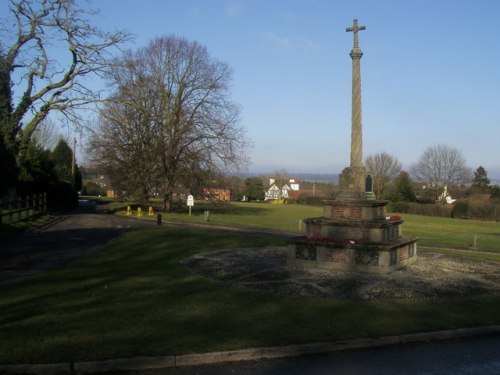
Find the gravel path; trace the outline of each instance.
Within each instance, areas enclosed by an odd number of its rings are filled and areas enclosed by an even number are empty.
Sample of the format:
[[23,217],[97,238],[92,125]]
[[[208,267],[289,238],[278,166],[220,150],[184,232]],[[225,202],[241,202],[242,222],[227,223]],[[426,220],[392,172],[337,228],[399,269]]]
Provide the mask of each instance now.
[[500,295],[500,264],[496,262],[480,261],[462,257],[430,253],[422,253],[415,264],[388,274],[370,274],[355,272],[339,272],[311,269],[290,268],[286,266],[286,247],[275,247],[264,249],[236,249],[198,255],[184,260],[183,264],[193,272],[206,277],[234,284],[243,287],[281,294],[320,296],[339,299],[344,298],[370,300],[432,300],[484,295]]

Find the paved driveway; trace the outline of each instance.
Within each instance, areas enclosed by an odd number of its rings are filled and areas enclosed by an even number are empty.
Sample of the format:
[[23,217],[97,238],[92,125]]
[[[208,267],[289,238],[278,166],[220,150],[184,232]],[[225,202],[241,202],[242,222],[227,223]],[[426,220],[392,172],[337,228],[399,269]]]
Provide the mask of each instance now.
[[126,231],[136,227],[152,226],[157,224],[153,221],[139,220],[108,214],[104,209],[100,210],[98,206],[88,201],[81,201],[79,209],[69,215],[56,215],[54,222],[50,225],[41,229],[24,233],[11,240],[7,244],[0,246],[0,285],[14,282],[66,264],[101,248],[109,241]]

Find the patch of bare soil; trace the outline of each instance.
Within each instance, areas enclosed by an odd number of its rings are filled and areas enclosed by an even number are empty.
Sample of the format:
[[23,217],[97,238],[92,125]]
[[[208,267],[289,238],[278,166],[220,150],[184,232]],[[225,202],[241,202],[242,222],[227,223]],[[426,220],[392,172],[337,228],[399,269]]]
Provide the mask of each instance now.
[[274,247],[262,249],[245,248],[200,254],[184,260],[182,263],[191,271],[202,276],[239,286],[282,295],[288,294],[295,295],[318,296],[339,299],[388,300],[432,300],[484,295],[498,295],[500,291],[500,267],[498,263],[440,254],[425,253],[419,254],[417,262],[412,265],[388,274],[370,274],[355,272],[344,272],[293,268],[286,266],[286,247]]

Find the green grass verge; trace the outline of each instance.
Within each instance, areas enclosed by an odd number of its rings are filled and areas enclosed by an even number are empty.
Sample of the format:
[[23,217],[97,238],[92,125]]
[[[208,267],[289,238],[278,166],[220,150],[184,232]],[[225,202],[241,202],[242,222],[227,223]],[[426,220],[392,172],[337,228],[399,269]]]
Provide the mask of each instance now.
[[[174,213],[161,213],[164,221],[199,223],[204,223],[203,211],[210,210],[210,224],[248,228],[253,228],[300,233],[299,222],[305,218],[323,216],[323,207],[291,204],[287,205],[277,205],[261,203],[248,203],[234,202],[230,204],[211,204],[203,202],[196,202],[191,218],[186,207]],[[474,220],[467,220],[404,214],[403,234],[407,236],[415,236],[420,238],[419,244],[426,245],[449,247],[468,248],[474,246],[474,237],[476,237],[476,249],[481,250],[496,251],[500,253],[500,223]],[[156,217],[150,217],[149,220],[156,220]],[[119,212],[124,215],[125,211]],[[147,216],[142,217],[147,220]]]
[[0,350],[2,363],[41,363],[95,360],[143,355],[151,356],[225,350],[262,346],[392,335],[482,325],[500,324],[500,298],[471,298],[463,300],[411,302],[370,302],[296,296],[279,296],[238,288],[191,274],[178,263],[182,258],[201,252],[241,247],[283,244],[279,239],[197,229],[154,228],[132,231],[113,241],[103,250],[61,269],[12,285],[0,286]]
[[490,221],[468,220],[405,214],[403,217],[406,221],[403,225],[403,231],[405,235],[420,237],[420,243],[430,245],[448,247],[471,248],[474,244],[474,237],[476,237],[476,247],[481,250],[500,251],[500,223]]
[[[262,203],[244,203],[240,202],[222,203],[215,204],[213,203],[196,201],[195,205],[192,209],[192,215],[189,216],[187,207],[178,208],[172,213],[161,212],[163,221],[182,222],[196,223],[200,224],[204,223],[204,213],[207,209],[210,213],[209,220],[209,225],[229,226],[245,228],[252,228],[299,233],[300,229],[299,227],[300,221],[306,218],[319,216],[323,215],[323,208],[312,206],[291,204],[289,205],[278,205]],[[156,216],[150,218],[146,215],[148,210],[146,206],[141,206],[142,210],[145,214],[142,219],[156,220]],[[138,205],[131,205],[133,216],[136,216]],[[126,208],[118,213],[125,216]]]

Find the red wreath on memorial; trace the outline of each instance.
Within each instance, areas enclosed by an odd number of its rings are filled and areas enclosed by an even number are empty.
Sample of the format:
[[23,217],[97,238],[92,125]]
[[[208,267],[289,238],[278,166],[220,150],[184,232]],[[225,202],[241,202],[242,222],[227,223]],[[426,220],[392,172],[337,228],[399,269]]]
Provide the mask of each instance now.
[[388,216],[387,215],[386,220],[394,221],[398,221],[403,219],[401,217],[397,215],[392,215],[394,216]]

